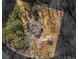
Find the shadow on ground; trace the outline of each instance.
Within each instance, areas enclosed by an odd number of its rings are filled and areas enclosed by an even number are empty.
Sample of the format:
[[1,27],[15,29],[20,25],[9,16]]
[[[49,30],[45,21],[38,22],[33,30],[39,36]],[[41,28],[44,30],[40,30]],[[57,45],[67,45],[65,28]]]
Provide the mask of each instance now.
[[2,0],[2,24],[4,25],[6,21],[7,23],[7,20],[9,16],[9,14],[11,14],[15,6],[17,0]]
[[10,59],[32,59],[30,57],[26,57],[20,54],[18,54],[8,47],[4,44],[2,44],[3,48],[2,46],[2,59],[7,59],[5,58]]

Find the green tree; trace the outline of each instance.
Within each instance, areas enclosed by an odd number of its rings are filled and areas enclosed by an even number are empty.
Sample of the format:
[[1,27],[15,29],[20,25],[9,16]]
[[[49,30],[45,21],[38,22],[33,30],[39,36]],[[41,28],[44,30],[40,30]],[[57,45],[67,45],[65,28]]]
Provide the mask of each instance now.
[[[9,44],[8,43],[12,46],[17,49],[19,49],[23,48],[23,44],[24,34],[23,27],[22,26],[21,15],[20,7],[17,5],[15,5],[15,7],[11,15],[10,14],[7,22],[6,23],[4,28],[3,26],[3,33],[2,31],[3,35],[3,43]],[[13,44],[12,45],[12,43],[13,43]]]

